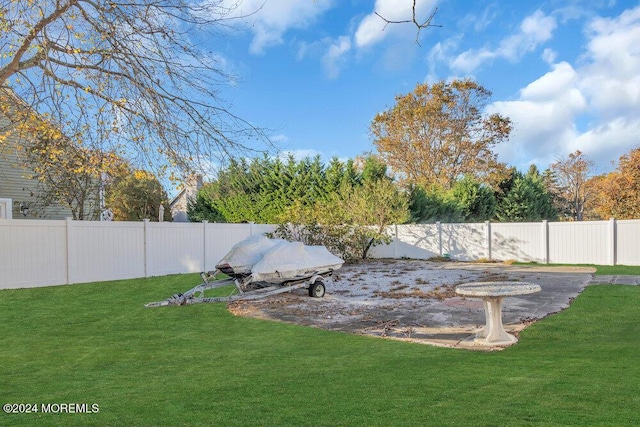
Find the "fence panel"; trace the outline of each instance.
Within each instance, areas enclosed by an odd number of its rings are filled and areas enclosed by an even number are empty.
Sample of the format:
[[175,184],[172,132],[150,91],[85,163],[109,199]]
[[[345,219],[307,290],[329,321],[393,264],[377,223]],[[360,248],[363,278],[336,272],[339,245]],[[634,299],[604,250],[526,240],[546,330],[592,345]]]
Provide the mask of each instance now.
[[[0,220],[0,289],[43,286],[95,281],[99,281],[211,270],[233,245],[250,235],[272,231],[273,225],[251,224],[118,222],[100,222],[33,220]],[[611,221],[558,223],[422,224],[391,226],[388,230],[394,238],[392,244],[375,247],[371,250],[371,257],[407,258],[426,259],[446,253],[454,259],[466,261],[487,258],[556,263],[640,265],[640,220]]]
[[263,234],[273,232],[277,227],[276,225],[270,224],[251,224],[251,233],[252,235],[259,234]]
[[148,231],[147,236],[147,276],[157,276],[171,274],[200,272],[204,270],[204,256],[205,252],[204,233],[204,223],[155,223],[147,222]]
[[144,228],[144,223],[138,222],[104,222],[72,221],[68,220],[69,232],[69,283],[78,283],[144,277],[145,273]]
[[65,284],[67,280],[67,261],[66,228],[65,221],[27,220],[0,220],[0,289],[7,289]]
[[616,264],[627,265],[640,265],[640,220],[624,220],[622,221],[617,221],[616,258]]
[[592,264],[606,265],[612,262],[612,249],[610,232],[611,224],[607,221],[590,221],[588,222],[567,222],[549,223],[549,263]]
[[491,223],[491,245],[492,259],[499,260],[514,260],[530,262],[545,262],[546,252],[546,222],[540,223]]
[[207,235],[206,244],[206,271],[214,270],[218,262],[228,253],[232,246],[250,236],[254,224],[240,224],[218,223],[206,224],[206,231]]
[[387,231],[393,238],[392,242],[388,245],[383,244],[370,249],[370,256],[373,258],[400,258],[427,259],[439,255],[438,225],[434,224],[412,224],[408,225],[400,225],[388,227]]
[[442,248],[443,254],[449,254],[451,258],[456,260],[465,261],[484,258],[488,258],[488,244],[487,239],[486,224],[482,223],[476,224],[441,224],[442,230]]

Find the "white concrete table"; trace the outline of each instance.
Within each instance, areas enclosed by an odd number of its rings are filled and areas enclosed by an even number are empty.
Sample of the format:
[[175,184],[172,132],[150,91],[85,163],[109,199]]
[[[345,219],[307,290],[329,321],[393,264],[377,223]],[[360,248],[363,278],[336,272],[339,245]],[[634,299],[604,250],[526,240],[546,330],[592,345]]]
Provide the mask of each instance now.
[[502,302],[505,297],[512,296],[535,293],[541,290],[540,285],[523,282],[501,281],[503,282],[479,282],[463,284],[456,287],[455,292],[461,296],[482,298],[484,303],[486,323],[484,330],[477,333],[475,341],[478,343],[488,345],[505,345],[517,342],[517,338],[513,335],[506,332],[503,327],[502,318]]

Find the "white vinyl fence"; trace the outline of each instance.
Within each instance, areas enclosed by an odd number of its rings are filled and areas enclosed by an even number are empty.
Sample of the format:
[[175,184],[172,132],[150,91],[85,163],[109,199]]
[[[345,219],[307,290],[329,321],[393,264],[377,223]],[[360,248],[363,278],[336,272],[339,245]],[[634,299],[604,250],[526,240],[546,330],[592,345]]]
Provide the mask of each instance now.
[[[273,231],[274,225],[201,223],[109,222],[28,220],[0,219],[0,289],[21,288],[145,277],[212,270],[233,245],[251,235]],[[389,231],[394,238],[391,244],[373,247],[371,257],[427,259],[436,256],[449,256],[453,259],[464,261],[484,259],[530,261],[542,263],[561,263],[615,265],[640,265],[640,220],[617,221],[616,220],[591,222],[487,223],[465,224],[427,224],[390,226]]]
[[611,265],[640,265],[640,220],[617,220],[605,221],[514,223],[436,224],[397,225],[389,228],[394,240],[388,245],[374,247],[371,251],[371,257],[388,258],[403,258],[426,259],[437,256],[448,256],[455,260],[466,261],[485,259],[490,260],[510,260],[527,262]]
[[0,220],[0,289],[32,287],[124,279],[213,270],[218,261],[227,254],[233,245],[251,235],[273,231],[274,225],[201,223],[113,222],[75,221],[68,219],[59,221],[45,220]]

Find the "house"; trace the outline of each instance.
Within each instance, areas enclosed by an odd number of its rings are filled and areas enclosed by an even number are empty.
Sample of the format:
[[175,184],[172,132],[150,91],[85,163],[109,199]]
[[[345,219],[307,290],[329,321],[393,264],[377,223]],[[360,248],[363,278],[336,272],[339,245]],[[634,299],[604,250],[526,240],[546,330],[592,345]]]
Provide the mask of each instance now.
[[173,222],[189,222],[188,215],[188,210],[189,204],[195,201],[198,191],[203,187],[203,179],[201,175],[191,175],[187,180],[183,188],[178,195],[175,196],[170,203],[170,207],[172,215]]
[[54,204],[44,207],[39,201],[38,196],[43,190],[43,184],[36,180],[28,178],[32,172],[27,168],[23,167],[24,162],[18,148],[28,143],[27,137],[9,132],[13,126],[11,119],[6,112],[11,111],[21,105],[22,101],[14,94],[3,87],[0,91],[0,102],[4,102],[6,108],[0,109],[0,218],[9,219],[62,219],[72,216],[69,208],[61,205]]

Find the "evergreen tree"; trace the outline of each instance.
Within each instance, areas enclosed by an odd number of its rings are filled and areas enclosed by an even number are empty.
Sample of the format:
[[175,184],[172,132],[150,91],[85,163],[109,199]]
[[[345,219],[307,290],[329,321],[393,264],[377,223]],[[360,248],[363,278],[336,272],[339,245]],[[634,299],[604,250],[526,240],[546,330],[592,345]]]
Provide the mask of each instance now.
[[551,195],[547,190],[544,184],[544,180],[534,165],[526,175],[516,171],[502,188],[508,189],[499,202],[496,209],[496,219],[503,222],[524,222],[529,221],[552,220],[557,219],[557,214],[553,205],[553,200]]
[[201,222],[205,221],[212,222],[226,222],[224,216],[215,208],[208,201],[206,198],[205,193],[199,191],[194,202],[189,203],[187,213],[190,222]]
[[372,176],[386,173],[386,165],[365,160],[365,168],[362,172],[357,171],[353,161],[342,162],[334,158],[326,167],[318,156],[297,161],[291,155],[284,159],[265,156],[249,160],[244,159],[233,160],[223,169],[219,171],[217,179],[207,184],[201,189],[197,198],[190,210],[193,215],[190,219],[196,221],[206,220],[220,222],[235,222],[252,221],[262,223],[274,223],[285,220],[290,207],[295,204],[303,207],[314,206],[316,202],[328,199],[329,195],[339,192],[343,186],[353,187],[361,185],[363,171]]
[[396,223],[403,223],[408,219],[408,213],[406,195],[400,191],[390,179],[371,179],[359,185],[350,185],[348,181],[343,184],[338,192],[328,193],[326,198],[318,201],[314,204],[305,206],[298,200],[282,215],[282,223],[275,232],[277,236],[292,240],[299,240],[312,245],[323,245],[346,260],[365,258],[371,247],[383,242],[389,242],[391,238],[386,231],[387,226]]
[[465,176],[464,178],[456,182],[453,187],[451,193],[453,197],[457,202],[459,206],[465,222],[479,222],[489,220],[493,217],[496,209],[496,200],[493,192],[490,188],[471,177]]
[[464,221],[464,214],[460,205],[456,200],[452,198],[450,193],[442,190],[434,189],[427,191],[419,186],[415,186],[410,189],[409,200],[410,222],[415,223],[433,223],[437,221],[452,223]]
[[363,159],[361,159],[362,165],[362,169],[361,178],[362,182],[373,182],[378,181],[383,179],[392,180],[387,176],[387,171],[388,167],[380,157],[373,155],[368,155]]

